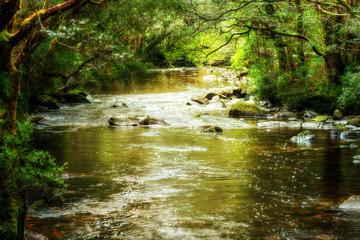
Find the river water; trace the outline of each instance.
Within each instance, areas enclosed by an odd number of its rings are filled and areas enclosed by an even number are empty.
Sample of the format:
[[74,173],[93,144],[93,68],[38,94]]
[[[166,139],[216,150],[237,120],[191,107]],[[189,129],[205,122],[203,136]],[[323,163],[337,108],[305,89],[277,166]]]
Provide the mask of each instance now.
[[[202,94],[207,88],[224,86],[230,84],[219,79],[226,69],[175,69],[154,72],[146,84],[132,86],[128,91],[115,91],[105,94],[92,96],[92,103],[64,107],[59,110],[40,112],[53,127],[45,127],[35,130],[35,148],[49,151],[60,164],[68,161],[68,172],[63,176],[69,185],[63,208],[53,207],[42,210],[30,210],[27,223],[29,229],[42,233],[51,239],[356,239],[360,238],[360,213],[345,211],[338,208],[339,203],[351,195],[360,193],[360,166],[353,164],[353,155],[360,155],[360,148],[347,147],[350,143],[330,138],[328,131],[316,131],[318,142],[310,146],[298,146],[289,140],[301,129],[263,129],[256,127],[256,122],[267,120],[237,119],[226,117],[232,101],[226,102],[227,108],[217,101],[203,107],[194,103],[190,106],[186,105],[190,98]],[[169,126],[133,127],[109,127],[106,120],[117,113],[161,118],[168,122]],[[224,128],[223,134],[201,134],[201,125],[213,124]],[[126,103],[127,107],[111,108],[111,105]]]

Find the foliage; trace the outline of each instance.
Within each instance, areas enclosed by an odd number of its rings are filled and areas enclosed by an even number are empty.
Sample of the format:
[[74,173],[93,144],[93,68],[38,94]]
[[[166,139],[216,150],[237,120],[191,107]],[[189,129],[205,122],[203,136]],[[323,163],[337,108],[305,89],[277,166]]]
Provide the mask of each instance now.
[[[4,183],[4,181],[8,182],[10,186],[10,191],[15,192],[19,192],[19,183],[23,182],[27,191],[34,196],[47,199],[56,195],[62,194],[66,189],[66,185],[63,180],[60,179],[60,174],[63,172],[66,165],[62,166],[57,165],[54,158],[52,158],[48,152],[33,150],[31,147],[31,134],[33,130],[33,125],[28,122],[18,123],[18,132],[17,136],[5,134],[3,144],[0,148],[0,166],[1,182]],[[12,166],[18,162],[23,166],[16,168]]]
[[341,79],[342,83],[342,89],[340,97],[338,99],[338,104],[341,110],[342,110],[347,113],[358,114],[360,113],[360,80],[359,82],[360,76],[360,68],[357,68],[356,71],[347,72]]

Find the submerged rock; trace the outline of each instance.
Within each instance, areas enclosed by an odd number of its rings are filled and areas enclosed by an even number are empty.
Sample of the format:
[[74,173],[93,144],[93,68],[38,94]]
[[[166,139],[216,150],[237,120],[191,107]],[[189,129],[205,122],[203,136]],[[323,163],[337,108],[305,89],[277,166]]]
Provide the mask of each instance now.
[[108,123],[111,125],[109,126],[138,126],[140,125],[136,117],[129,115],[120,115],[115,117],[111,117],[108,119]]
[[300,144],[305,144],[314,143],[318,140],[317,139],[316,135],[311,132],[312,131],[307,130],[298,134],[298,135],[291,138],[291,141]]
[[221,127],[209,125],[202,126],[203,130],[201,131],[204,133],[222,133],[223,131],[223,129]]
[[119,104],[114,104],[110,107],[114,108],[121,107],[128,108],[128,105],[126,103],[123,103]]
[[295,118],[295,120],[297,116],[296,115],[294,112],[284,111],[279,111],[281,112],[277,112],[274,117],[276,118],[274,119],[286,119]]
[[360,132],[354,131],[344,131],[340,133],[340,139],[346,140],[351,139],[355,139],[360,138]]
[[346,210],[355,211],[360,211],[360,197],[359,195],[355,195],[350,197],[342,203],[339,206],[339,208]]

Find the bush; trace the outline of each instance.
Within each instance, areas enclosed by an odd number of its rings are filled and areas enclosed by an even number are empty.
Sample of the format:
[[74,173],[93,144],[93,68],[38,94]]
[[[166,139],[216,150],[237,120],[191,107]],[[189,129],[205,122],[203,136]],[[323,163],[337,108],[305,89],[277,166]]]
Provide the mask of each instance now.
[[337,101],[339,108],[344,112],[348,114],[359,114],[360,112],[360,80],[359,82],[360,76],[360,68],[356,68],[357,72],[348,72],[343,76],[341,80],[342,84],[342,92],[340,96]]
[[49,199],[57,195],[61,195],[66,189],[66,185],[63,180],[60,179],[60,174],[63,172],[66,165],[62,166],[57,165],[54,158],[50,156],[48,152],[33,150],[30,143],[33,126],[29,121],[22,123],[18,123],[18,132],[17,136],[11,135],[4,133],[3,144],[0,148],[0,166],[1,182],[7,182],[10,187],[10,191],[15,192],[24,187],[30,195],[39,198]]

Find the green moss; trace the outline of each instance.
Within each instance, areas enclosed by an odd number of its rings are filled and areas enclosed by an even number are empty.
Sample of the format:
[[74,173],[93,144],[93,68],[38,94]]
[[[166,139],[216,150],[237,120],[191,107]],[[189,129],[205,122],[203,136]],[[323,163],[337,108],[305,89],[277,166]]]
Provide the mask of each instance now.
[[252,103],[245,102],[241,100],[236,103],[232,105],[229,114],[229,116],[233,117],[242,116],[250,116],[261,115],[262,113],[262,112],[258,106],[256,104]]
[[57,109],[59,108],[59,104],[57,100],[54,98],[48,95],[40,95],[36,97],[36,104],[40,105],[41,106],[53,108]]
[[360,118],[354,118],[350,120],[349,121],[348,123],[355,126],[360,127]]
[[304,131],[298,134],[297,136],[300,137],[310,136],[314,135],[311,131],[307,130],[305,131]]
[[0,46],[4,46],[9,45],[10,47],[10,44],[11,34],[7,31],[2,31],[0,34]]
[[346,131],[348,130],[346,126],[347,125],[339,124],[337,125],[335,125],[334,130],[339,132]]
[[334,120],[340,120],[344,117],[343,116],[340,110],[336,109],[334,112],[333,117]]
[[46,201],[44,200],[40,200],[35,202],[29,207],[32,209],[41,209],[46,207],[47,205]]
[[310,120],[312,122],[325,122],[327,120],[331,119],[329,116],[325,115],[320,115],[322,116],[318,116]]

